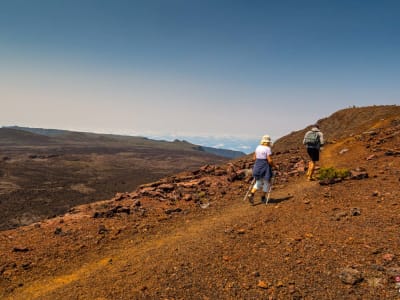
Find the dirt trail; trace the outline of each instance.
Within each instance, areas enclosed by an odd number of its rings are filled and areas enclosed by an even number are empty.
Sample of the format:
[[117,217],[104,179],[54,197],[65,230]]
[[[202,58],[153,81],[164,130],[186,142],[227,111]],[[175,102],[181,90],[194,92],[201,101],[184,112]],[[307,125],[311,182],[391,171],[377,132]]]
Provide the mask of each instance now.
[[136,295],[132,298],[144,296],[147,290],[155,290],[162,280],[156,276],[160,269],[173,270],[185,263],[185,258],[204,255],[203,259],[218,252],[221,260],[229,260],[218,247],[227,242],[227,230],[237,230],[239,235],[245,233],[246,229],[238,228],[238,220],[244,221],[259,220],[272,211],[276,210],[276,205],[290,205],[285,203],[279,204],[274,204],[275,199],[289,199],[288,194],[297,194],[305,187],[298,183],[287,188],[273,192],[273,199],[268,206],[262,205],[250,206],[241,195],[232,200],[232,205],[228,206],[223,210],[213,211],[205,218],[201,216],[188,217],[177,222],[170,229],[166,229],[154,236],[147,236],[145,241],[124,240],[108,249],[91,254],[83,264],[67,266],[71,271],[39,279],[16,290],[14,294],[6,299],[55,299],[53,297],[70,299],[83,297],[84,298],[101,299],[101,297],[111,297],[115,299],[116,295]]

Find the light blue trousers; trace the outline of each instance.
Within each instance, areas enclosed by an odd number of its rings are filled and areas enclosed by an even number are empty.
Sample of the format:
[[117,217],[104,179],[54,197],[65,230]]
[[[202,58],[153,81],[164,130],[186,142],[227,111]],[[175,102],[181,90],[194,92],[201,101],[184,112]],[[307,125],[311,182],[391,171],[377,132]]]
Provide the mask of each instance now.
[[263,188],[263,192],[268,192],[270,183],[269,182],[269,181],[264,178],[256,180],[256,182],[253,187],[253,189],[259,190],[262,186]]

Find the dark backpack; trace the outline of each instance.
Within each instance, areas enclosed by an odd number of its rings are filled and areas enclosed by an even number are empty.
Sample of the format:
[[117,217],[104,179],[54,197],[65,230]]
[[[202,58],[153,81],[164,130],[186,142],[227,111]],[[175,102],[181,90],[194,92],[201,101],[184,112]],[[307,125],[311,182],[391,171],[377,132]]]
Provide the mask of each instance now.
[[314,131],[310,131],[308,132],[307,132],[304,139],[307,146],[313,146],[318,147],[320,144],[320,139],[318,133],[319,132]]

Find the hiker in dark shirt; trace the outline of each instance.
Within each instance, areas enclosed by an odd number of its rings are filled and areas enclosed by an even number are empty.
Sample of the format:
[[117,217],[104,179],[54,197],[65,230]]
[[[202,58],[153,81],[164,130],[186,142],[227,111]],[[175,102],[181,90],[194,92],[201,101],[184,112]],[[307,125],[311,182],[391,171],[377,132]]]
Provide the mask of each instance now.
[[309,154],[310,160],[308,165],[307,178],[309,181],[314,180],[313,175],[313,174],[315,167],[316,162],[319,161],[319,157],[321,149],[321,148],[324,144],[324,140],[322,132],[319,130],[319,126],[316,124],[317,125],[313,125],[312,129],[306,133],[303,140],[303,144],[306,145],[308,156]]

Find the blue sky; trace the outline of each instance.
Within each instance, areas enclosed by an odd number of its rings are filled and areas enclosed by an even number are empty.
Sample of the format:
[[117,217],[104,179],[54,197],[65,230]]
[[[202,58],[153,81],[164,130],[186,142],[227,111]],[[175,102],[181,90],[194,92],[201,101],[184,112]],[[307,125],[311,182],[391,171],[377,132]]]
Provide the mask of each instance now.
[[2,107],[0,111],[0,125],[14,125],[148,136],[229,136],[237,138],[257,138],[268,133],[275,139],[306,126],[340,109],[355,105],[360,106],[387,104],[400,104],[400,32],[400,1],[336,0],[229,1],[215,0],[123,0],[0,0],[0,96]]

